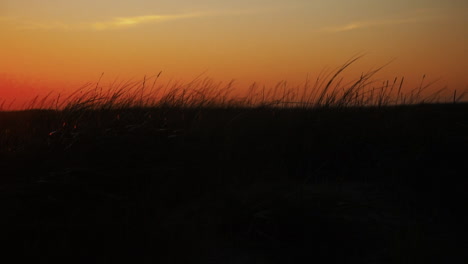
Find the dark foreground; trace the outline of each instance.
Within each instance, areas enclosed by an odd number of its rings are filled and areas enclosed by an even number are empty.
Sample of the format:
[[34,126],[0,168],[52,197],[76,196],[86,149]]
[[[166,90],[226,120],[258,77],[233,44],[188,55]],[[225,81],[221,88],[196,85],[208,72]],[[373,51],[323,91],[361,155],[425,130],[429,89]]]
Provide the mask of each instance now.
[[28,259],[37,262],[88,263],[412,263],[465,263],[468,258],[465,215],[468,185],[468,104],[387,107],[368,109],[277,110],[267,109],[131,109],[116,111],[67,112],[33,111],[0,114],[0,236],[3,252],[13,255],[18,261]]

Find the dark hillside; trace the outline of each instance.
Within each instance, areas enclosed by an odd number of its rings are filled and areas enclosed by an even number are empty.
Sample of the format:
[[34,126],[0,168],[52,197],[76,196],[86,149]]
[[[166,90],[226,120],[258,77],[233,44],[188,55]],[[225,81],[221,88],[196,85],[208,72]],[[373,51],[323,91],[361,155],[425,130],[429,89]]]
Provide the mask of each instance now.
[[454,263],[467,257],[465,202],[468,188],[468,105],[460,103],[374,107],[302,109],[298,108],[135,108],[111,110],[0,112],[0,203],[4,214],[0,221],[2,238],[9,246],[6,250],[27,258],[83,263],[135,262],[184,263],[309,263],[315,261],[333,263]]

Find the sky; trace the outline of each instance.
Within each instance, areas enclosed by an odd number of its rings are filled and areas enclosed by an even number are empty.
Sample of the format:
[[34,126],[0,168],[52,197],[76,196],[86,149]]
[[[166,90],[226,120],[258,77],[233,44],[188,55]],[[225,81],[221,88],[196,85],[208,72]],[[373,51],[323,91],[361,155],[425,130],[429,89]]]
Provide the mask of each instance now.
[[411,89],[425,74],[429,80],[439,80],[435,85],[462,90],[468,87],[468,1],[464,0],[266,0],[130,0],[79,0],[0,0],[0,100],[20,102],[39,94],[70,91],[86,83],[98,80],[103,72],[105,80],[142,78],[162,72],[162,79],[188,81],[202,74],[215,80],[226,82],[234,79],[239,89],[254,81],[268,85],[283,80],[293,83],[300,83],[310,76],[316,76],[325,69],[334,69],[356,54],[366,54],[344,74],[351,79],[370,69],[392,62],[379,73],[377,78],[388,79],[405,76],[407,89]]

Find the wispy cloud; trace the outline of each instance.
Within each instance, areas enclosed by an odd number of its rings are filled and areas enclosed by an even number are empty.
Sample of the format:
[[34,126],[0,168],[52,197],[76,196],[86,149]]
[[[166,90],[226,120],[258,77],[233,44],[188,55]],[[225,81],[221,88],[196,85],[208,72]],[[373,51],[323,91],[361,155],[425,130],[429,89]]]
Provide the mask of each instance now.
[[88,25],[93,29],[100,30],[115,29],[128,27],[132,27],[137,26],[143,24],[163,22],[167,21],[176,20],[195,18],[201,17],[208,16],[208,14],[200,13],[190,13],[186,14],[164,15],[147,15],[143,16],[123,17],[118,17],[105,21],[92,23]]
[[223,16],[246,15],[251,15],[260,13],[265,11],[258,10],[254,11],[250,10],[239,10],[237,11],[221,11],[199,12],[176,14],[153,14],[138,16],[127,16],[113,17],[101,20],[84,22],[67,22],[60,20],[49,20],[45,21],[33,20],[16,17],[0,17],[0,22],[8,25],[10,29],[19,30],[63,30],[67,31],[74,30],[97,30],[95,31],[110,30],[129,28],[139,26],[146,24],[152,24],[178,20]]
[[386,26],[399,25],[415,23],[428,22],[443,18],[439,15],[424,15],[422,16],[416,16],[404,18],[392,18],[388,19],[368,20],[356,21],[341,25],[329,27],[325,27],[318,30],[320,32],[326,32],[333,33],[349,31],[360,29],[377,27]]

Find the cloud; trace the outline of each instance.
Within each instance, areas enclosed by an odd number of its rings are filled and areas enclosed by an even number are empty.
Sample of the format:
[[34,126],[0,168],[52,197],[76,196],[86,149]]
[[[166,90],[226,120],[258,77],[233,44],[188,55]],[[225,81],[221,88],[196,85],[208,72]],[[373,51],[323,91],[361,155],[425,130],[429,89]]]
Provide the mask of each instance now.
[[102,21],[74,23],[68,23],[58,20],[38,21],[19,18],[5,17],[0,17],[0,22],[3,22],[8,25],[11,29],[18,30],[63,30],[67,31],[74,30],[78,31],[81,30],[103,30],[125,28],[137,26],[143,24],[163,22],[167,21],[200,17],[205,16],[201,13],[194,13],[190,14],[162,15],[131,16],[133,17],[117,17]]
[[145,24],[151,24],[177,20],[198,18],[223,16],[246,15],[252,15],[260,13],[260,10],[253,11],[251,10],[239,10],[237,11],[218,11],[177,14],[172,14],[160,15],[154,14],[139,16],[117,17],[110,18],[106,20],[86,22],[66,22],[59,20],[52,20],[42,21],[19,18],[20,17],[0,17],[0,22],[7,24],[10,29],[17,30],[51,30],[78,31],[95,30],[97,31],[128,28],[139,26]]
[[120,28],[131,27],[143,24],[162,22],[174,20],[186,19],[207,16],[207,14],[199,13],[191,13],[187,14],[165,15],[148,15],[144,16],[124,17],[118,17],[111,19],[107,21],[91,23],[90,26],[93,29],[98,30],[115,29]]
[[326,32],[333,33],[350,31],[359,29],[376,27],[397,25],[401,25],[405,24],[425,22],[432,21],[442,18],[441,16],[430,15],[428,16],[420,16],[404,18],[383,19],[377,20],[366,20],[353,22],[346,24],[337,26],[329,27],[325,27],[318,30],[320,32]]

